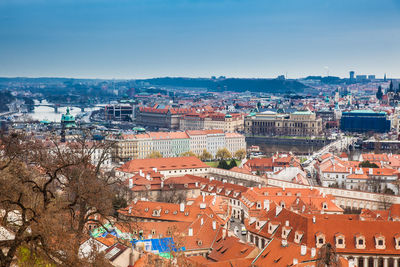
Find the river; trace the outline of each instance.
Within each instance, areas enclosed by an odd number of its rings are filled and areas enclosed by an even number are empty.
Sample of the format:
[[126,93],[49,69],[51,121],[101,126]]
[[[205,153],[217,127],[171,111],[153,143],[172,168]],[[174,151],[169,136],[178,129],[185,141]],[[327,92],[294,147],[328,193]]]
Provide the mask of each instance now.
[[[53,122],[60,122],[61,120],[61,116],[66,113],[67,107],[60,107],[58,108],[58,112],[55,112],[54,108],[44,105],[47,105],[52,104],[44,100],[40,103],[38,100],[34,100],[35,104],[40,106],[35,106],[33,111],[27,114],[32,118],[32,119],[41,121],[43,120],[47,120]],[[78,107],[71,106],[70,109],[70,113],[75,116],[76,116],[82,113],[80,108]],[[95,107],[89,108],[85,108],[85,113],[100,109],[100,105]]]

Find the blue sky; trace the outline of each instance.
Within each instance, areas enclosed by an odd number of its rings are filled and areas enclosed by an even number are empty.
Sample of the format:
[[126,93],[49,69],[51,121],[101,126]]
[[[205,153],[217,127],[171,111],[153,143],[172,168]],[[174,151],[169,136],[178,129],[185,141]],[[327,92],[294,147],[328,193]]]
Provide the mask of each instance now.
[[208,77],[212,75],[234,77],[274,77],[280,74],[287,74],[289,78],[302,77],[309,75],[327,75],[348,76],[348,70],[355,70],[357,74],[375,74],[381,78],[385,72],[390,77],[400,77],[400,0],[180,0],[0,0],[0,76],[27,76],[31,77],[46,76],[92,78],[139,78],[169,76]]

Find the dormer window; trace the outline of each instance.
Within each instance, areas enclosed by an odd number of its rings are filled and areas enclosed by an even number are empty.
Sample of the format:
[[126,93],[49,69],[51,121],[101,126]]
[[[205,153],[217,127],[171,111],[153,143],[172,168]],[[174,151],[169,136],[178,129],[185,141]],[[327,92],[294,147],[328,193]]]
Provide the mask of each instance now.
[[325,243],[325,235],[322,233],[317,233],[316,236],[316,246],[317,248],[321,248]]
[[231,190],[226,190],[225,193],[225,195],[229,196],[228,195],[230,194]]
[[261,209],[261,202],[258,201],[257,204],[257,209]]
[[187,183],[183,185],[185,186],[183,187],[188,188],[188,184]]
[[327,203],[325,201],[323,204],[323,209],[327,209],[328,207]]
[[218,188],[217,191],[217,193],[221,193],[221,192],[223,188]]
[[281,200],[280,205],[282,208],[285,208],[285,203],[286,202],[282,201]]
[[344,235],[340,234],[336,234],[335,236],[336,248],[345,248],[345,239]]
[[156,232],[153,228],[153,230],[151,230],[151,234],[154,235],[156,234]]
[[290,234],[291,230],[292,229],[288,228],[284,227],[282,231],[282,236],[281,234],[282,239],[287,239],[289,234]]
[[396,234],[394,237],[395,241],[395,249],[398,250],[400,249],[400,234]]
[[361,235],[356,235],[356,248],[359,249],[365,249],[366,247],[365,241],[365,237]]
[[303,233],[302,232],[296,231],[295,234],[294,242],[299,244],[300,243],[303,236]]
[[383,235],[379,234],[380,235],[375,235],[375,245],[376,249],[386,249],[385,241],[385,237]]
[[159,217],[160,216],[161,210],[153,210],[153,212],[152,216]]
[[268,228],[268,232],[269,234],[273,234],[277,228],[278,226],[278,224],[274,224],[270,222],[269,221]]

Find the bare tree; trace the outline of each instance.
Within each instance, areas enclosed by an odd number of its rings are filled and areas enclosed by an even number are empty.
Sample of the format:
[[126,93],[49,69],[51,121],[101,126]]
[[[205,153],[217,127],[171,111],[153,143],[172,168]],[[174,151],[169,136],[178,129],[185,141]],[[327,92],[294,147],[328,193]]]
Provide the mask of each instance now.
[[324,267],[328,266],[333,267],[340,267],[342,266],[340,260],[339,261],[339,256],[333,246],[329,243],[322,245],[318,253],[317,266],[318,267]]
[[393,195],[384,194],[380,194],[377,198],[378,204],[378,208],[382,210],[386,210],[389,209],[394,202],[395,199],[394,199]]
[[[46,143],[33,140],[24,135],[13,134],[1,137],[0,164],[0,226],[8,230],[11,234],[9,239],[0,241],[0,266],[11,266],[18,255],[18,250],[24,247],[29,249],[32,254],[46,262],[66,266],[88,266],[88,259],[79,257],[79,247],[81,242],[86,236],[87,231],[85,227],[88,222],[101,226],[111,221],[113,212],[112,200],[114,195],[114,187],[118,181],[108,172],[104,172],[101,167],[103,163],[110,154],[111,144],[88,142],[87,138],[78,139],[69,144],[60,144],[56,139]],[[92,152],[97,154],[96,163],[93,162]],[[101,257],[93,257],[91,261],[101,261]],[[102,266],[108,266],[106,260]]]

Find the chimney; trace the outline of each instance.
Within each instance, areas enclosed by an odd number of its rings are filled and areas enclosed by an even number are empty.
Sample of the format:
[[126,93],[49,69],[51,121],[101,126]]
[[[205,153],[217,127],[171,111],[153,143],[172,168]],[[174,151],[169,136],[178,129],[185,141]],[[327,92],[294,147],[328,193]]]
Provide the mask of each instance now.
[[156,172],[157,172],[157,168],[153,168],[153,171]]
[[281,246],[283,247],[287,247],[287,240],[286,239],[282,239],[281,242]]
[[180,212],[184,212],[185,208],[185,204],[184,203],[180,203]]
[[200,203],[200,209],[205,209],[206,207],[206,203]]
[[215,206],[216,202],[216,197],[215,195],[212,201],[212,205]]
[[301,255],[304,256],[306,255],[307,251],[307,246],[305,245],[301,245]]
[[268,199],[266,200],[264,200],[264,210],[269,211],[270,208],[270,204]]
[[371,168],[369,168],[369,174],[372,175],[373,173],[373,169]]
[[261,184],[260,185],[259,183],[258,188],[261,189]]
[[131,179],[133,178],[129,179],[129,188],[132,188],[133,186],[133,179]]
[[293,266],[298,264],[298,259],[294,258],[293,259]]
[[129,214],[133,213],[132,212],[132,207],[129,207]]
[[316,255],[316,248],[311,248],[311,256],[313,259]]
[[316,218],[317,217],[313,216],[312,221],[315,225],[316,222]]
[[225,239],[227,230],[224,228],[222,230],[222,239]]
[[288,227],[289,227],[289,220],[286,220],[285,222],[285,226]]
[[160,184],[161,188],[163,188],[164,184],[163,180],[162,182],[161,180],[161,186]]
[[188,236],[193,236],[193,228],[189,228],[188,231]]
[[201,225],[205,224],[204,223],[204,221],[202,217],[201,219]]
[[215,219],[212,223],[212,226],[213,230],[216,230],[216,223]]
[[203,191],[202,196],[202,201],[205,202],[205,193]]
[[151,180],[151,178],[150,174],[147,174],[146,177],[147,180]]

